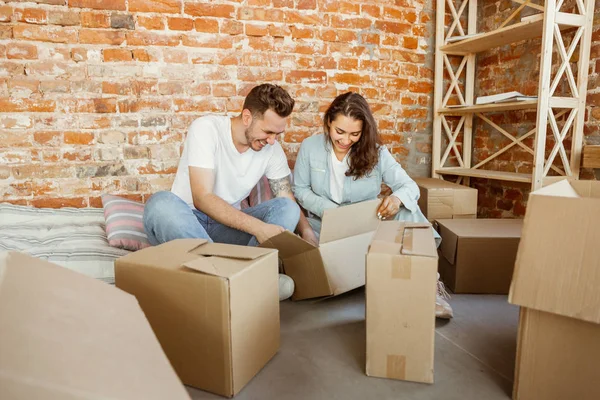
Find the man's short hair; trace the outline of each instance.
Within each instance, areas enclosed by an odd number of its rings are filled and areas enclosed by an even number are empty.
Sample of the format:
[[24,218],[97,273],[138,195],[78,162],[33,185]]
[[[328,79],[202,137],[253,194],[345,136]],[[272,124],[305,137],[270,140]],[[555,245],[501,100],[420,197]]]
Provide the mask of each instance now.
[[284,118],[290,115],[293,109],[295,102],[286,90],[277,85],[271,84],[262,84],[253,88],[246,97],[243,105],[243,109],[247,109],[251,112],[253,117],[261,119],[269,108],[280,116]]

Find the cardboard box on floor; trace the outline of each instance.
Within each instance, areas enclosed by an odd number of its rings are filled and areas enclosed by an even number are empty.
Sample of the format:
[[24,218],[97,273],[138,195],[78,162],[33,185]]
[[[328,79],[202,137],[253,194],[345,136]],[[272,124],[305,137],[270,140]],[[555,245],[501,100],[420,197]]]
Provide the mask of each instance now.
[[439,219],[468,218],[472,219],[477,217],[477,198],[478,194],[476,189],[466,186],[434,178],[414,178],[420,190],[419,207],[430,222]]
[[51,263],[16,252],[0,252],[0,398],[4,400],[19,399],[101,399],[189,399],[187,392],[175,373],[143,313],[134,297],[109,285]]
[[429,383],[433,383],[435,318],[435,304],[437,273],[437,252],[432,230],[429,224],[406,223],[399,221],[387,221],[380,224],[371,244],[367,255],[366,278],[366,374],[370,376]]
[[436,221],[442,241],[440,247],[439,270],[443,282],[455,293],[500,294],[507,294],[510,287],[523,221],[519,219],[450,219]]
[[136,296],[173,367],[184,383],[204,390],[225,396],[234,396],[249,382],[278,351],[280,340],[277,250],[211,243],[201,239],[180,239],[129,254],[115,261],[115,280],[118,287]]
[[570,399],[585,400],[600,399],[599,371],[600,345],[600,181],[562,181],[530,193],[509,299],[511,303],[521,306],[514,390],[514,400],[557,400]]
[[275,248],[279,250],[279,255],[283,261],[285,272],[295,281],[295,289],[292,299],[297,300],[318,297],[337,295],[359,287],[365,285],[365,255],[372,237],[380,222],[376,212],[381,200],[373,200],[324,211],[320,236],[320,245],[316,247],[290,232],[285,232],[263,243],[261,247]]

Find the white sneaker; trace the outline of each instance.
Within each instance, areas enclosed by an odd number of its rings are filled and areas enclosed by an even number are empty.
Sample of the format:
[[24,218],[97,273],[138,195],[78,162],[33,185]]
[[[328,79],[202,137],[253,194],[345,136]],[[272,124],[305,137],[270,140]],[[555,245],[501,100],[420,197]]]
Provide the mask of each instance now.
[[453,318],[453,311],[449,303],[445,300],[450,298],[450,296],[446,290],[444,284],[439,280],[440,276],[438,272],[437,288],[436,301],[436,307],[435,312],[436,318],[447,319]]
[[286,300],[291,297],[294,291],[295,287],[294,282],[292,278],[284,274],[279,273],[279,297],[280,301]]

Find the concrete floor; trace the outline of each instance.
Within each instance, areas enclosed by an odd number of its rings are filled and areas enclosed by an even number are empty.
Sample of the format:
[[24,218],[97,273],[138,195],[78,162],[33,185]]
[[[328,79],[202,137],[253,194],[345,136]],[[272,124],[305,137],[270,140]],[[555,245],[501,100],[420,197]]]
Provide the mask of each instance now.
[[[506,296],[486,295],[453,295],[450,301],[454,309],[455,318],[449,322],[437,321],[435,344],[435,383],[431,385],[367,377],[364,373],[365,352],[364,289],[358,290],[327,300],[295,302],[287,301],[281,303],[281,347],[278,353],[265,367],[235,398],[239,400],[254,399],[303,399],[393,399],[480,400],[511,399],[518,316],[518,308],[507,303]],[[220,399],[220,397],[192,388],[187,388],[193,399]]]

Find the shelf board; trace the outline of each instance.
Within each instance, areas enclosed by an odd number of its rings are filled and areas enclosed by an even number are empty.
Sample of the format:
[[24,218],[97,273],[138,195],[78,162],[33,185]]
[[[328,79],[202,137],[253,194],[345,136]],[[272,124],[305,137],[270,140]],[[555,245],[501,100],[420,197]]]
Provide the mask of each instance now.
[[533,109],[537,109],[538,100],[528,100],[530,101],[510,102],[477,105],[460,107],[444,108],[439,109],[439,113],[453,115],[458,115],[482,112],[494,112],[514,110]]
[[[537,38],[542,36],[543,26],[543,14],[540,14],[531,19],[482,34],[476,37],[465,39],[458,42],[448,44],[441,46],[440,50],[446,53],[461,55],[482,52],[497,47],[516,42]],[[561,30],[571,28],[572,25],[563,24],[559,25]]]
[[509,181],[531,183],[532,181],[532,176],[528,174],[513,173],[507,172],[488,170],[473,169],[467,168],[442,168],[435,171],[437,174],[446,175],[453,175],[469,177],[480,178]]

